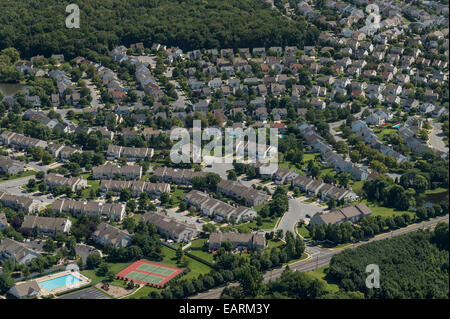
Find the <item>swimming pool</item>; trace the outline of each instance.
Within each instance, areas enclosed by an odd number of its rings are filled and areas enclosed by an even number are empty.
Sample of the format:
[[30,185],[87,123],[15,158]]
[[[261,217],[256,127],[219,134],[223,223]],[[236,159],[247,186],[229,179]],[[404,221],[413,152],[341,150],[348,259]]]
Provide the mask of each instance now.
[[71,274],[67,274],[69,275],[66,275],[55,278],[40,282],[38,282],[38,285],[45,289],[49,291],[52,291],[59,288],[64,287],[70,286],[82,281],[82,280],[75,276]]

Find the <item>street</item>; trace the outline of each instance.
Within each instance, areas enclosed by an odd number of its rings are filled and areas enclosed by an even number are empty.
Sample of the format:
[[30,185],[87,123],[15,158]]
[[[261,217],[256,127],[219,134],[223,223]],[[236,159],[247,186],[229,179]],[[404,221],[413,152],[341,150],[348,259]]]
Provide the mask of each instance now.
[[[277,230],[282,229],[286,235],[287,230],[295,234],[295,227],[300,219],[310,218],[317,213],[325,210],[325,207],[321,207],[316,205],[303,203],[296,199],[289,199],[289,208],[287,212],[283,216],[279,224],[278,225]],[[306,217],[307,214],[310,217]]]
[[430,121],[429,123],[431,124],[432,128],[430,132],[428,144],[434,149],[440,151],[444,152],[448,152],[449,148],[445,146],[444,142],[443,141],[443,132],[441,127],[442,125],[441,123],[437,123]]

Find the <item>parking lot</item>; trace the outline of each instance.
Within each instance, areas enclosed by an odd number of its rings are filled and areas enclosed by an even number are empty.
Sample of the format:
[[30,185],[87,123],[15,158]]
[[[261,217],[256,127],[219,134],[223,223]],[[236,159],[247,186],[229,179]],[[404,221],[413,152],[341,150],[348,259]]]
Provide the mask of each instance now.
[[58,299],[112,299],[112,298],[102,293],[96,289],[92,287],[86,289],[67,294],[57,298]]

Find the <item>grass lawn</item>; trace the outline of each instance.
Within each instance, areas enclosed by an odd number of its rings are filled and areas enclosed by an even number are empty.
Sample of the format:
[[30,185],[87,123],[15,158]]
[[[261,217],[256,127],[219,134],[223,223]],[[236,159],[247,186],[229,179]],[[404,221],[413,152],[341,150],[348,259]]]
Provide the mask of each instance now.
[[257,225],[256,221],[251,222],[233,226],[228,226],[223,228],[224,232],[226,228],[231,230],[232,228],[237,229],[242,232],[250,232],[253,230],[257,230],[261,229],[266,230],[273,230],[276,224],[278,219],[265,218],[261,221],[263,221],[262,225],[260,226]]
[[81,193],[81,198],[87,199],[91,199],[91,193],[92,189],[96,191],[98,190],[100,185],[100,181],[96,180],[87,180],[87,183],[90,187],[83,189]]
[[356,181],[351,184],[352,186],[352,191],[354,192],[358,190],[362,190],[363,184],[364,186],[364,181]]
[[285,244],[284,242],[278,239],[279,240],[269,240],[267,244],[268,245],[267,250],[271,250],[273,248],[279,247],[283,245],[284,244]]
[[172,195],[172,198],[174,198],[174,206],[178,206],[179,203],[184,200],[186,193],[186,191],[177,187],[174,191]]
[[28,170],[21,173],[11,176],[7,177],[5,176],[0,178],[0,182],[2,181],[6,181],[13,180],[30,176],[33,176],[37,174],[37,171],[32,170]]
[[320,153],[304,153],[303,158],[303,162],[305,162],[305,163],[309,161],[309,160],[313,160],[317,155],[320,155]]
[[450,190],[440,187],[438,188],[437,188],[433,190],[426,190],[425,193],[426,195],[431,194],[436,194],[446,192],[447,192]]
[[382,207],[367,201],[368,200],[364,200],[361,202],[363,202],[372,210],[373,214],[373,216],[385,216],[383,217],[392,216],[401,215],[405,213],[409,214],[412,218],[414,216],[414,212],[404,211],[398,211],[393,208]]
[[212,263],[214,263],[213,255],[214,257],[214,255],[206,251],[198,250],[190,250],[189,253],[206,261]]
[[198,238],[200,239],[193,240],[192,243],[190,247],[197,248],[201,248],[206,243],[208,239],[206,238]]
[[324,176],[329,173],[333,173],[334,171],[334,169],[332,168],[324,168],[326,169],[321,169],[320,172],[319,178],[322,178],[322,180]]
[[390,134],[397,133],[397,129],[389,128],[382,128],[384,129],[374,131],[376,136],[381,140],[382,140],[383,136],[387,134]]
[[300,169],[298,168],[293,164],[290,162],[286,161],[278,164],[282,168],[283,168],[295,171],[300,174],[302,175],[305,173]]
[[303,225],[302,226],[297,228],[298,233],[305,239],[310,239],[311,237],[308,229]]
[[339,286],[335,283],[328,279],[326,277],[329,268],[328,266],[324,266],[319,268],[318,268],[313,271],[307,273],[312,276],[323,281],[326,285],[328,291],[332,292],[336,292],[339,291]]

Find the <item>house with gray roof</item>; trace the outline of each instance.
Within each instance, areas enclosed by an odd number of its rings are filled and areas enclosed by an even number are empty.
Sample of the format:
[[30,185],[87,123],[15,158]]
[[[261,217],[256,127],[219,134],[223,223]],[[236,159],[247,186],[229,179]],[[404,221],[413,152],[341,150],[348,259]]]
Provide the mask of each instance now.
[[158,230],[159,234],[167,239],[170,239],[178,243],[183,241],[188,242],[192,239],[197,236],[197,230],[195,226],[184,223],[179,222],[167,216],[158,213],[152,212],[147,212],[142,216],[142,220],[146,223],[150,223],[154,225]]
[[214,232],[216,233],[211,233],[208,242],[209,250],[214,251],[218,250],[224,241],[229,241],[233,245],[233,249],[246,251],[251,250],[260,249],[264,249],[266,245],[264,233],[248,233],[226,232]]
[[110,225],[107,223],[103,222],[98,225],[96,231],[92,235],[92,239],[98,244],[104,246],[109,244],[113,247],[117,248],[122,247],[126,247],[130,245],[132,241],[131,235],[127,231],[121,230],[118,228]]
[[42,255],[26,247],[24,244],[9,238],[4,238],[0,243],[0,261],[2,262],[6,260],[10,259],[16,264],[27,264],[33,259]]

